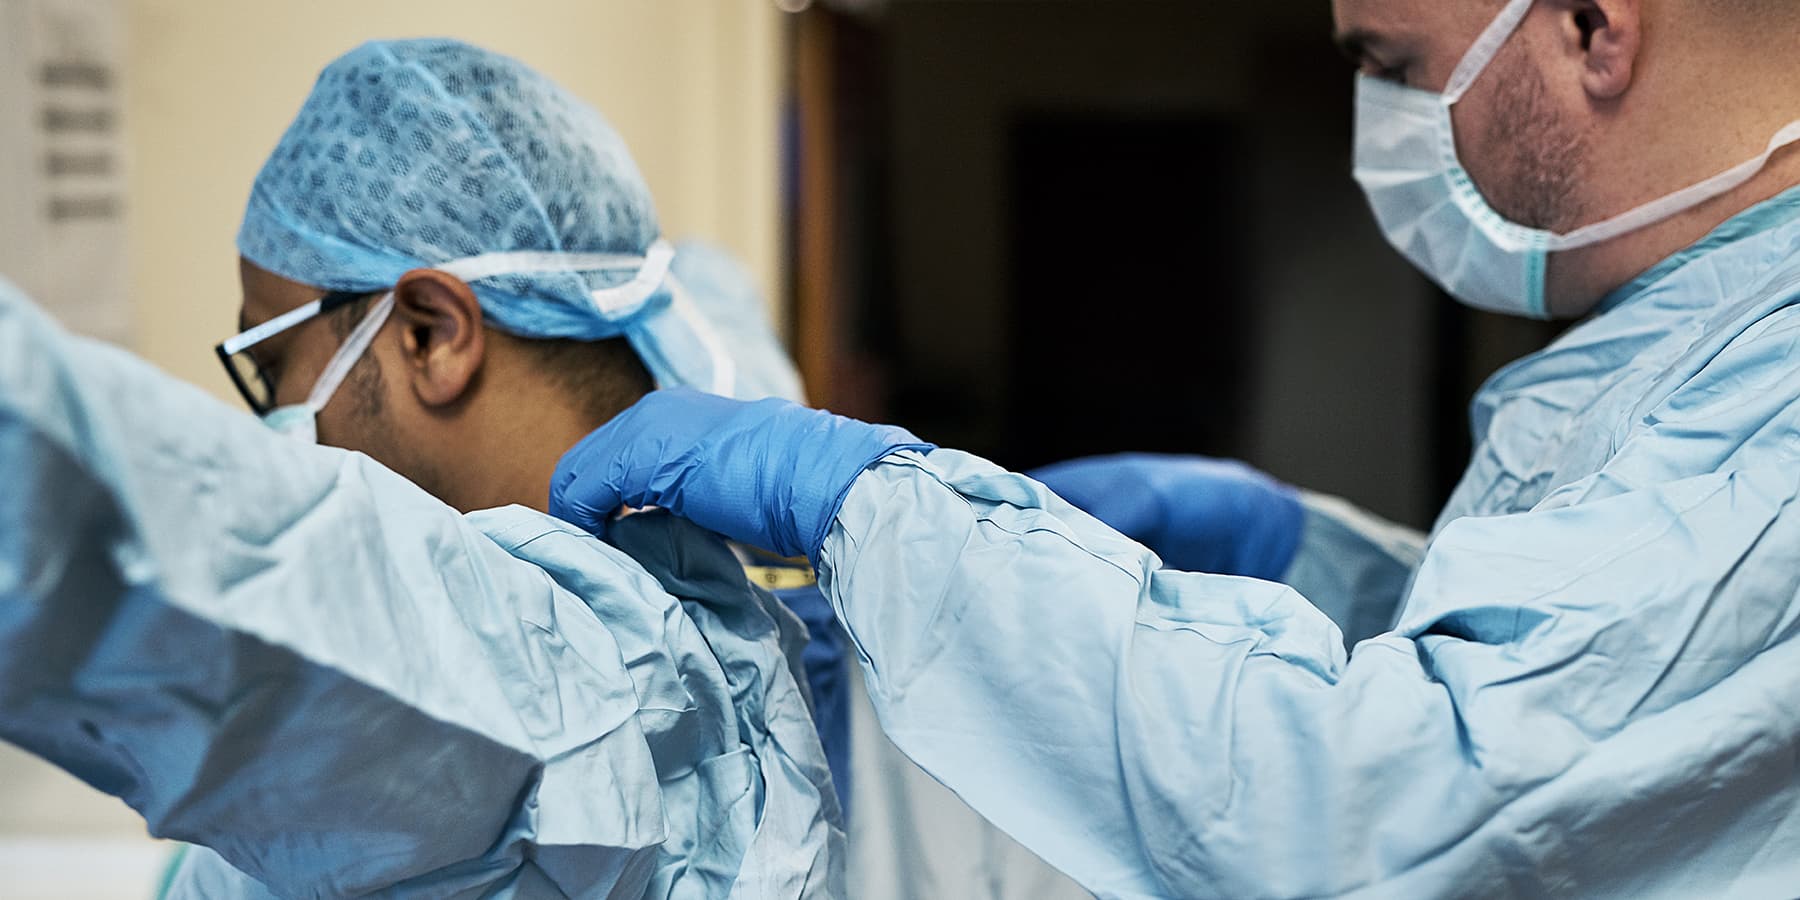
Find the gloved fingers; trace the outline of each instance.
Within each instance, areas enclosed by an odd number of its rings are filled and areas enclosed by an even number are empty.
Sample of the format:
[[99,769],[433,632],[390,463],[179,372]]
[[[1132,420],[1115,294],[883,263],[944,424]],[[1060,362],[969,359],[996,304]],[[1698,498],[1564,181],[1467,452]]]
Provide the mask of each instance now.
[[668,452],[670,445],[682,442],[686,437],[669,434],[669,424],[683,419],[660,414],[663,408],[692,400],[659,390],[648,395],[584,437],[563,454],[552,477],[549,507],[551,514],[600,536],[614,513],[627,501],[634,506],[667,505],[663,497],[650,497],[658,487],[654,465],[647,469],[634,464],[639,456],[655,461]]
[[578,466],[568,466],[566,462],[570,457],[566,457],[564,466],[560,464],[552,480],[549,502],[549,512],[553,516],[581,528],[598,537],[604,537],[607,524],[622,505],[622,498],[618,490],[605,479]]
[[900,428],[864,423],[774,399],[751,403],[679,389],[653,392],[565,453],[552,480],[551,513],[598,534],[618,505],[655,505],[726,537],[787,555],[816,554],[846,493],[861,471],[900,449],[927,452],[933,447]]
[[1136,454],[1116,454],[1070,460],[1045,466],[1027,473],[1064,500],[1132,539],[1149,543],[1157,536],[1163,516],[1161,512],[1163,498],[1143,465],[1143,456]]

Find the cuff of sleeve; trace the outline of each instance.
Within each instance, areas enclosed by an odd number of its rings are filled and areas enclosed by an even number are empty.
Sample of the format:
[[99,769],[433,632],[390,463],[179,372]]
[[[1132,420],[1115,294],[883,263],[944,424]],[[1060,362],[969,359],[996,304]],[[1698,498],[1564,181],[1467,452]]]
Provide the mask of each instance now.
[[906,430],[895,427],[883,427],[880,440],[872,443],[867,451],[852,458],[860,459],[851,476],[841,480],[841,487],[829,500],[825,515],[817,518],[819,525],[816,533],[807,536],[805,550],[807,557],[816,567],[819,563],[822,546],[843,507],[848,494],[859,478],[873,466],[898,453],[911,450],[924,455],[936,449],[936,445],[921,441]]

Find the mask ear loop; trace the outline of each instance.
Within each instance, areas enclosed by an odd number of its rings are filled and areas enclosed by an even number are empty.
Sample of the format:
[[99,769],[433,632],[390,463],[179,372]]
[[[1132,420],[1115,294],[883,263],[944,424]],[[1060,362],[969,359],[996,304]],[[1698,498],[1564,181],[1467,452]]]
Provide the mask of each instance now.
[[686,325],[705,351],[712,365],[710,392],[731,398],[735,394],[736,364],[733,358],[683,285],[671,274],[666,282],[672,293],[671,313],[676,316]]
[[626,283],[613,287],[594,290],[590,294],[596,306],[602,313],[610,316],[622,313],[644,303],[660,290],[673,262],[675,254],[673,246],[665,240],[659,239],[647,250],[641,266]]
[[[1613,218],[1582,227],[1568,233],[1550,236],[1545,247],[1546,252],[1560,252],[1599,244],[1659,223],[1746,184],[1764,169],[1779,151],[1800,143],[1800,121],[1794,121],[1780,130],[1760,155],[1711,178]],[[1458,102],[1496,58],[1500,50],[1517,30],[1532,7],[1534,0],[1512,0],[1481,35],[1459,63],[1442,95],[1447,106]]]
[[327,364],[306,400],[306,406],[316,414],[323,409],[350,371],[366,352],[374,338],[390,315],[394,304],[394,294],[390,291],[381,298],[352,332]]
[[642,256],[611,253],[570,253],[551,251],[496,252],[443,263],[431,267],[457,277],[467,283],[501,275],[535,273],[634,270],[632,277],[621,285],[593,290],[590,296],[597,310],[608,316],[619,316],[651,298],[661,287],[675,256],[674,246],[660,237],[650,245]]
[[1778,132],[1760,155],[1704,181],[1618,216],[1551,238],[1548,249],[1553,252],[1570,250],[1593,245],[1657,224],[1738,188],[1749,182],[1763,170],[1779,151],[1800,143],[1800,120],[1790,123]]
[[1480,36],[1458,64],[1443,92],[1446,103],[1452,105],[1459,101],[1498,55],[1501,49],[1519,27],[1532,7],[1534,0],[1512,0]]

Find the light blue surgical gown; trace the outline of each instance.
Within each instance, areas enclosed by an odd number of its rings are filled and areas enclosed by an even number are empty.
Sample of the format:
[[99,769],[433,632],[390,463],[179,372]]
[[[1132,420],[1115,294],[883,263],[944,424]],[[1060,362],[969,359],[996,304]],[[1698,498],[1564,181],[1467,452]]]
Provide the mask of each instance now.
[[297,444],[117,350],[64,335],[2,282],[0,289],[0,653],[0,737],[41,755],[140,811],[153,834],[203,845],[177,871],[173,896],[686,897],[841,895],[842,839],[827,768],[783,643],[796,652],[801,634],[768,595],[750,588],[726,545],[666,516],[633,517],[604,544],[550,517],[517,507],[461,516],[363,455]]
[[[1154,556],[1020,476],[956,451],[894,454],[853,484],[822,550],[820,577],[849,631],[884,729],[908,755],[1022,843],[1103,897],[1793,897],[1800,888],[1800,453],[1800,190],[1755,208],[1626,288],[1552,346],[1499,372],[1474,402],[1475,456],[1398,604],[1396,626],[1345,651],[1337,624],[1292,587],[1242,578],[1162,571]],[[1354,606],[1354,577],[1335,582]]]

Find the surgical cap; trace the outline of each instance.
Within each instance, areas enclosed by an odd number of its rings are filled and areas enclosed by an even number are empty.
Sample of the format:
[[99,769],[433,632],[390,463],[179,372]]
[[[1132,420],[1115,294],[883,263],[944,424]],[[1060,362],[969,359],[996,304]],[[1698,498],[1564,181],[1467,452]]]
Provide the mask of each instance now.
[[[700,240],[679,241],[672,268],[682,295],[675,314],[686,309],[685,301],[691,298],[692,308],[723,343],[722,353],[732,369],[733,397],[750,400],[778,397],[796,402],[806,402],[801,377],[788,353],[771,326],[763,298],[748,271],[724,249]],[[704,331],[696,330],[683,334],[671,329],[663,331],[651,351],[679,359],[709,354],[696,343]],[[685,385],[704,389],[704,384]]]
[[[467,278],[491,325],[521,337],[589,340],[626,336],[661,385],[684,385],[735,396],[740,393],[727,343],[659,267],[669,265],[649,190],[621,138],[594,109],[514,59],[446,38],[365,43],[325,67],[304,105],[255,180],[237,244],[245,259],[282,277],[326,290],[375,292],[393,286],[407,270],[480,260],[508,259]],[[650,286],[626,304],[601,302],[601,295],[636,279]],[[631,263],[584,268],[567,264],[576,255],[593,260],[605,255]]]

